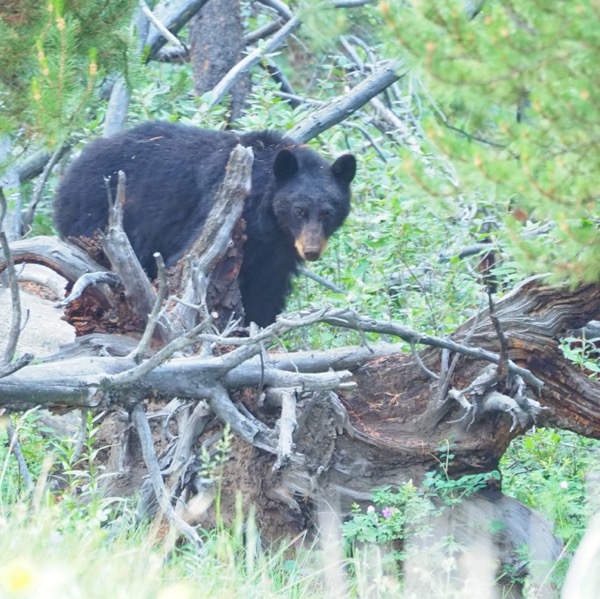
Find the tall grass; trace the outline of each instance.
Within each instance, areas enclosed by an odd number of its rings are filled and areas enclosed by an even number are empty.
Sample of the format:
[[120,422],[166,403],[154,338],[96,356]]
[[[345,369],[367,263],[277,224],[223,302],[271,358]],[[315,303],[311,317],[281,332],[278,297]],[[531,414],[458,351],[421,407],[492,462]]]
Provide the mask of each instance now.
[[[228,527],[221,522],[214,530],[202,531],[203,546],[197,548],[177,543],[175,533],[160,522],[136,524],[134,499],[101,499],[93,478],[102,476],[101,470],[85,470],[80,481],[74,480],[60,493],[47,482],[52,459],[43,459],[40,442],[25,415],[15,424],[22,438],[37,439],[34,473],[38,483],[32,494],[24,495],[13,455],[4,446],[0,448],[0,598],[65,599],[75,598],[180,599],[203,597],[258,599],[283,598],[395,598],[494,599],[501,596],[495,583],[497,561],[491,544],[466,547],[457,545],[455,532],[449,528],[439,543],[422,542],[433,523],[410,516],[414,529],[407,541],[402,560],[403,572],[398,571],[398,549],[380,540],[355,544],[350,552],[341,532],[341,523],[335,512],[321,505],[318,542],[311,543],[303,537],[264,547],[253,511],[238,498],[235,521]],[[595,565],[600,558],[600,521],[596,518],[587,530],[566,577],[562,598],[567,599],[596,599],[600,582]],[[556,566],[551,565],[525,591],[528,598],[546,597],[539,589],[553,589],[547,583]],[[75,477],[78,471],[70,469],[70,452],[55,443],[51,447],[64,461],[63,470]],[[95,449],[90,442],[78,459],[86,461]],[[569,552],[575,545],[566,544]]]

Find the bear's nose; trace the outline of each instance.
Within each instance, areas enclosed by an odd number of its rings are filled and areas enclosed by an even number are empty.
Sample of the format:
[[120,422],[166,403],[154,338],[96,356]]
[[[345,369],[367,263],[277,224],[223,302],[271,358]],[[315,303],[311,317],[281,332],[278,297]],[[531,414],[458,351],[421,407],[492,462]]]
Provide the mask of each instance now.
[[304,254],[305,259],[309,261],[317,261],[320,257],[320,251],[317,249],[305,249]]

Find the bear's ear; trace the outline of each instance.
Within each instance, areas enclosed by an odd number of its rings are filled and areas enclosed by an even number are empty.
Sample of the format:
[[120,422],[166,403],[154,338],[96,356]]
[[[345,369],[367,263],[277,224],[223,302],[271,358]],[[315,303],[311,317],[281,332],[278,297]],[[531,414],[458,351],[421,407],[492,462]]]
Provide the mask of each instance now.
[[331,169],[335,177],[344,183],[349,184],[354,178],[356,171],[356,158],[351,154],[346,154],[341,156],[332,164]]
[[293,152],[287,149],[282,149],[276,154],[274,165],[274,173],[277,180],[285,180],[293,177],[297,173],[299,168],[298,161]]

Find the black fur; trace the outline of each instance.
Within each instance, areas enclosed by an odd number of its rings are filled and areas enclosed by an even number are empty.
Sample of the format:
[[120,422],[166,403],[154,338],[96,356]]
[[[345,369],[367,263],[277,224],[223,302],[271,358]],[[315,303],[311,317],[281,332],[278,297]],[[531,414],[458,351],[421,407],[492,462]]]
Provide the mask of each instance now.
[[266,327],[283,310],[292,275],[303,258],[313,260],[319,257],[326,239],[343,223],[350,209],[350,185],[356,166],[354,156],[344,155],[331,165],[315,152],[273,132],[250,133],[239,136],[229,132],[213,131],[164,122],[150,122],[111,138],[99,139],[88,145],[66,173],[59,186],[55,202],[55,223],[63,237],[92,236],[96,230],[105,228],[108,219],[107,194],[103,177],[110,177],[113,196],[116,188],[116,173],[122,169],[127,176],[124,228],[142,265],[152,278],[157,274],[153,253],[160,252],[168,266],[176,263],[196,238],[211,208],[231,152],[237,143],[254,148],[252,188],[244,209],[247,237],[239,282],[247,320]]

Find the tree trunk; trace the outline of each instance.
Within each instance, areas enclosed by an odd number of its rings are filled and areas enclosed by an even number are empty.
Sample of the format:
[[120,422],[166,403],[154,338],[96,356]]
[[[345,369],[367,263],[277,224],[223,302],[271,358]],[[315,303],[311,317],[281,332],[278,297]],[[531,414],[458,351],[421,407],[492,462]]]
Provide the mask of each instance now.
[[[242,59],[245,48],[243,27],[240,12],[239,0],[212,0],[202,7],[196,16],[189,23],[191,50],[190,54],[193,70],[195,93],[200,96],[209,91]],[[240,116],[244,106],[246,96],[250,89],[250,80],[247,75],[240,78],[231,91],[230,114],[230,121],[234,121]]]

